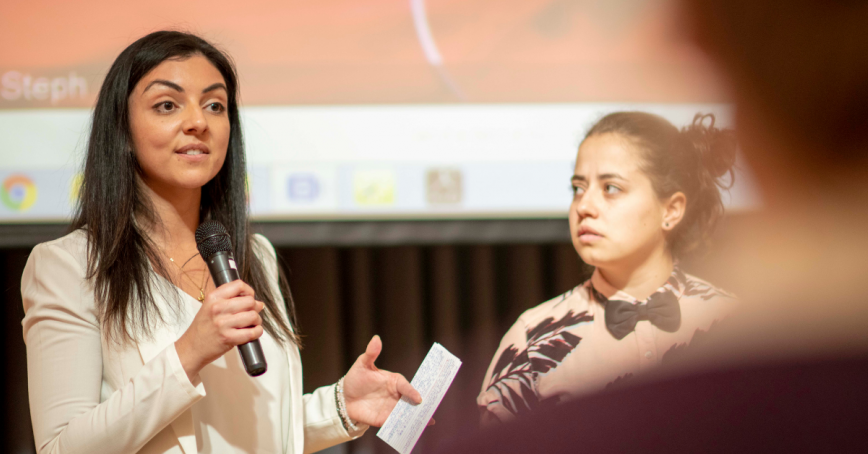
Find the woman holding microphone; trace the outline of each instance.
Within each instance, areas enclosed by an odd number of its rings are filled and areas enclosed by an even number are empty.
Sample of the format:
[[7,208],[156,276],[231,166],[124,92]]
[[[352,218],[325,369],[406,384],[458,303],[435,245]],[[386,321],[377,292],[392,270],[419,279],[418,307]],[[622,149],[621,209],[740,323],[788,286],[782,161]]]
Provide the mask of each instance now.
[[477,403],[481,411],[483,424],[513,420],[516,416],[542,410],[554,404],[619,384],[670,359],[697,334],[707,330],[734,307],[733,297],[701,280],[684,273],[678,266],[678,258],[705,243],[724,209],[718,187],[725,186],[735,160],[736,145],[732,132],[714,127],[714,116],[697,115],[692,124],[680,131],[660,116],[639,112],[619,112],[605,116],[589,130],[578,151],[572,183],[574,194],[568,217],[573,246],[583,261],[596,268],[591,278],[579,286],[522,314],[504,337],[487,372]]
[[[122,52],[106,75],[94,113],[77,212],[69,235],[34,248],[22,277],[31,415],[39,453],[140,453],[313,452],[360,436],[369,425],[380,426],[403,395],[418,403],[422,398],[403,377],[374,367],[382,343],[375,337],[344,378],[336,384],[302,396],[302,377],[292,298],[269,241],[250,232],[245,195],[245,158],[237,101],[238,85],[235,70],[227,56],[197,36],[178,32],[155,32],[138,40]],[[194,231],[205,220],[219,221],[229,232],[240,279],[215,288],[204,260],[198,254]],[[254,379],[245,373],[236,346],[258,339],[268,362],[268,372]]]

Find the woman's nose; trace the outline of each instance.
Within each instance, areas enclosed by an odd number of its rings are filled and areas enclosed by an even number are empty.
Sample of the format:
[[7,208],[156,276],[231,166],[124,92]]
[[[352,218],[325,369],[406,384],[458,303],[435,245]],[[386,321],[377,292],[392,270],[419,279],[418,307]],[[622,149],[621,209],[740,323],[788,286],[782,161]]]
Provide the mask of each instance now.
[[202,109],[196,106],[187,110],[187,116],[185,120],[184,128],[185,132],[192,134],[200,134],[208,128],[207,120]]
[[599,212],[598,209],[599,204],[598,197],[594,196],[594,191],[589,190],[585,192],[577,203],[576,208],[580,218],[591,217],[596,218]]

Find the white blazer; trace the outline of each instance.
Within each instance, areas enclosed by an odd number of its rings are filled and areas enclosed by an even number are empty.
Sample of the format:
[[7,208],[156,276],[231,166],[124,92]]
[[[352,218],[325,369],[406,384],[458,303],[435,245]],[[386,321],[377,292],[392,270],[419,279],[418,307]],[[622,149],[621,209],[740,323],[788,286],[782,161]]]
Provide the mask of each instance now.
[[[173,345],[189,325],[198,309],[190,297],[176,289],[187,301],[178,313],[159,290],[173,288],[163,277],[153,277],[155,302],[166,319],[174,321],[158,327],[151,339],[119,345],[104,338],[95,304],[93,286],[84,276],[87,268],[86,235],[80,230],[59,239],[34,247],[21,278],[25,316],[22,323],[26,346],[30,405],[35,441],[39,453],[150,453],[194,454],[211,442],[211,451],[233,448],[237,451],[280,452],[299,454],[317,451],[360,436],[366,428],[349,435],[342,426],[336,408],[333,384],[302,397],[302,372],[299,352],[295,345],[280,346],[266,333],[261,340],[270,368],[261,378],[248,378],[238,363],[236,348],[205,368],[194,383],[187,378]],[[245,440],[246,429],[237,431],[229,441],[219,440],[221,433],[204,434],[197,418],[208,418],[200,409],[222,408],[230,419],[237,410],[238,425],[251,424],[249,433],[266,433],[274,443],[265,447],[257,440]],[[273,289],[277,288],[277,265],[273,248],[264,237],[256,236],[257,255],[262,258],[271,277]],[[239,392],[250,408],[238,409]]]

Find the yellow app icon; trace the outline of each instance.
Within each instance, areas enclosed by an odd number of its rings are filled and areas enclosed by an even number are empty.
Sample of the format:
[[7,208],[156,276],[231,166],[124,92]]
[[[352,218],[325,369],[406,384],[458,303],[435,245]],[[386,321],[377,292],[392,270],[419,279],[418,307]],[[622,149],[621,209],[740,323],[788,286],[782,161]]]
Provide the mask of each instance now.
[[355,172],[353,181],[354,197],[356,203],[363,206],[383,206],[395,204],[395,187],[396,185],[394,172],[390,170],[364,170]]
[[72,178],[70,183],[69,200],[74,206],[77,203],[79,198],[83,181],[83,175],[80,173],[76,173]]

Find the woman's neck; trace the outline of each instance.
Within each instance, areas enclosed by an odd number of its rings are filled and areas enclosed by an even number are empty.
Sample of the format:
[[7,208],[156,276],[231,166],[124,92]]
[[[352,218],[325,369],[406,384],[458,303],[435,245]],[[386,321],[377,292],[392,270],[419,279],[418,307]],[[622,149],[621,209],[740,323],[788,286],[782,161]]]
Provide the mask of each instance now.
[[671,254],[666,250],[658,250],[645,260],[636,265],[631,265],[607,267],[598,267],[598,270],[606,281],[615,288],[624,292],[642,301],[655,292],[667,281],[674,268],[674,262]]
[[167,252],[176,251],[183,252],[193,247],[195,250],[195,231],[200,222],[201,188],[179,190],[176,188],[166,189],[144,182],[143,187],[145,196],[150,200],[156,219],[156,224],[148,229],[152,238]]

